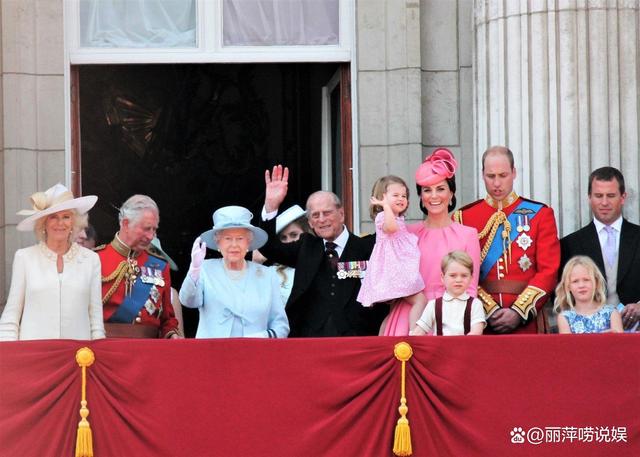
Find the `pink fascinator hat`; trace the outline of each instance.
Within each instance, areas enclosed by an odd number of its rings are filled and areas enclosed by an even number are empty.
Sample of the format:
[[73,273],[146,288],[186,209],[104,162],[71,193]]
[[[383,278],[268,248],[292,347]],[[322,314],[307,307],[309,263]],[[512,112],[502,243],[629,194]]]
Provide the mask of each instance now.
[[415,175],[416,183],[421,186],[429,186],[445,179],[453,177],[457,168],[458,164],[451,151],[445,148],[438,148],[431,155],[430,154],[418,168]]

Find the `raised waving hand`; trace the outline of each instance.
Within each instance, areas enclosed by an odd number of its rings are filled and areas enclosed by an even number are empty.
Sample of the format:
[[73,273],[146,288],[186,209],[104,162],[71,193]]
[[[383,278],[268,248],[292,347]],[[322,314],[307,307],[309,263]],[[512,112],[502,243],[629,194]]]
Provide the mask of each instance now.
[[269,170],[265,170],[265,209],[267,213],[277,210],[286,197],[288,189],[288,178],[289,172],[288,168],[281,165],[275,165],[270,174]]

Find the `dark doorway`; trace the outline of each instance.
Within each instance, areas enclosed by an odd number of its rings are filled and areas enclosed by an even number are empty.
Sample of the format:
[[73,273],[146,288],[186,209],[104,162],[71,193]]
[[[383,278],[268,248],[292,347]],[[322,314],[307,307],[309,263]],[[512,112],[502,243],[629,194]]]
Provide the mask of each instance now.
[[[264,170],[278,163],[286,164],[291,170],[288,200],[283,207],[296,203],[303,205],[309,193],[321,188],[321,88],[341,65],[329,64],[197,64],[163,65],[90,65],[77,67],[79,142],[81,151],[79,155],[82,194],[97,194],[100,200],[89,216],[102,242],[108,242],[117,230],[117,209],[125,199],[136,193],[148,194],[159,204],[161,215],[159,237],[165,250],[177,263],[181,270],[171,278],[178,289],[189,266],[191,246],[195,237],[212,226],[212,210],[231,204],[246,206],[259,218],[264,196]],[[185,320],[189,332],[193,329],[188,316]]]

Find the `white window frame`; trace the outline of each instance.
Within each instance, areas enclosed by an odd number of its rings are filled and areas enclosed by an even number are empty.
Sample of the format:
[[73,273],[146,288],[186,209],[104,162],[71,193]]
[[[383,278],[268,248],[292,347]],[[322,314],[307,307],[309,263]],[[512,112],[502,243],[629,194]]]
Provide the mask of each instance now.
[[[70,70],[72,65],[103,64],[219,63],[316,62],[351,62],[351,92],[353,188],[353,229],[358,233],[360,229],[359,147],[358,128],[357,64],[355,0],[339,0],[339,44],[318,46],[223,46],[222,23],[222,0],[196,0],[196,18],[197,30],[195,47],[185,48],[84,48],[80,47],[80,0],[63,0],[64,30],[65,134],[65,158],[66,182],[71,183],[71,113]],[[206,18],[212,18],[208,23]]]
[[278,62],[346,62],[351,60],[353,43],[355,0],[339,0],[339,45],[320,45],[262,46],[224,46],[222,30],[222,0],[196,0],[196,24],[197,30],[195,47],[137,48],[84,48],[80,46],[80,0],[64,0],[64,9],[65,49],[68,53],[69,64],[81,64],[166,63],[235,63]]

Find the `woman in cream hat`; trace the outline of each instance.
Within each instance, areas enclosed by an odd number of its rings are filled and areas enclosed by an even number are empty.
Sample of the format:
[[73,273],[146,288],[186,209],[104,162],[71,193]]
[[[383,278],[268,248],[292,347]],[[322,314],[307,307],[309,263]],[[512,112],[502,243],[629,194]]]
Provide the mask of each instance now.
[[[264,245],[267,240],[267,234],[261,229],[250,224],[253,214],[241,206],[228,206],[219,209],[213,213],[213,228],[196,239],[192,249],[192,259],[189,270],[180,290],[180,302],[186,307],[199,309],[200,318],[195,338],[237,337],[256,337],[283,338],[288,336],[289,326],[280,293],[279,278],[274,270],[259,264],[244,259],[247,253]],[[204,259],[207,247],[219,250],[223,259]]]
[[105,337],[102,315],[100,262],[96,253],[73,242],[77,233],[86,223],[86,213],[96,204],[97,196],[88,196],[77,198],[62,184],[57,184],[44,192],[31,195],[32,209],[19,211],[19,215],[28,216],[16,226],[19,231],[34,231],[38,244],[17,251],[14,258],[11,286],[6,306],[0,320],[0,340],[34,339],[78,339],[87,340]]

